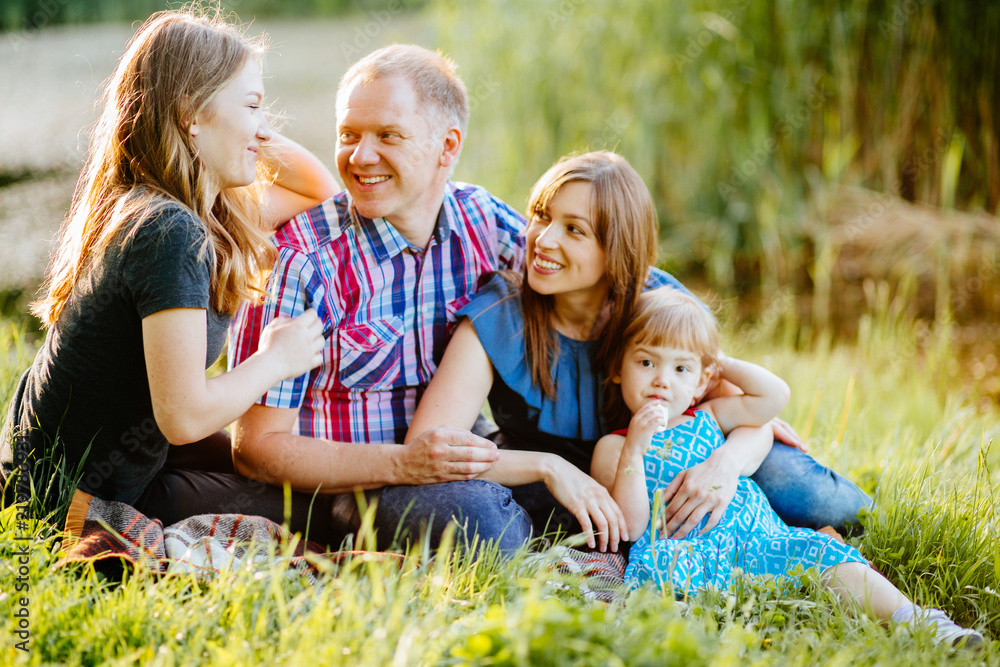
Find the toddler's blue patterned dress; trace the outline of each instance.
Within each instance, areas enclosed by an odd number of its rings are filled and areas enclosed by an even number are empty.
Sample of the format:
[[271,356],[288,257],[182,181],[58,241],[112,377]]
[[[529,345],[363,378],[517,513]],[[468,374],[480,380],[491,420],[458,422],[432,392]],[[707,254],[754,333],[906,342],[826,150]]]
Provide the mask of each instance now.
[[[779,579],[793,578],[795,571],[819,566],[821,570],[845,562],[866,562],[862,555],[854,548],[813,530],[788,527],[774,512],[760,488],[748,477],[740,477],[735,496],[719,524],[705,535],[698,535],[710,518],[707,514],[698,527],[682,540],[659,537],[652,541],[652,520],[643,535],[631,547],[625,577],[629,586],[636,587],[651,579],[661,586],[669,582],[678,594],[700,590],[710,586],[726,590],[737,573],[736,568],[753,575],[772,575]],[[666,488],[681,471],[706,460],[726,439],[715,421],[706,411],[696,411],[691,419],[665,432],[657,433],[644,457],[646,488],[652,506],[655,491]]]

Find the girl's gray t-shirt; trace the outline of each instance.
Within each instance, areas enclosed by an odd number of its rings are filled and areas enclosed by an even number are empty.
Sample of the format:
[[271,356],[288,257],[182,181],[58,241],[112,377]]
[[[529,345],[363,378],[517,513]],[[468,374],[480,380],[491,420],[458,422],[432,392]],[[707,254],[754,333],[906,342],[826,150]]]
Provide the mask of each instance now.
[[164,463],[169,445],[154,421],[143,348],[142,318],[173,307],[206,309],[207,343],[206,368],[219,357],[226,335],[230,315],[213,311],[210,301],[211,249],[204,248],[206,233],[203,223],[190,210],[170,202],[147,217],[127,226],[121,237],[111,244],[101,261],[87,270],[77,283],[58,320],[49,332],[31,367],[23,375],[10,406],[0,446],[0,463],[5,480],[16,467],[29,462],[36,489],[51,478],[54,462],[63,457],[62,469],[71,474],[79,469],[78,488],[100,498],[134,504]]

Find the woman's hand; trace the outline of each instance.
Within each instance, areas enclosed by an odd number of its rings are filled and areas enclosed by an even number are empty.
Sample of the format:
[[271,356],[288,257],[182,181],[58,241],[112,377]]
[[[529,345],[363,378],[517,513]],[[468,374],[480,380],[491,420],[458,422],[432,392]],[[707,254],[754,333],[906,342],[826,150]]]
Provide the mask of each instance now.
[[310,309],[295,318],[280,317],[273,320],[262,330],[258,352],[271,358],[276,362],[280,376],[277,381],[298,377],[319,366],[322,362],[322,353],[325,343],[322,333],[323,326],[314,309]]
[[714,454],[705,461],[679,473],[664,491],[663,502],[667,503],[661,514],[661,528],[663,536],[678,539],[686,537],[702,520],[707,513],[711,515],[701,534],[708,532],[718,524],[736,493],[739,471],[732,468],[724,456]]
[[554,464],[549,475],[545,475],[546,486],[558,502],[570,511],[580,523],[590,548],[599,547],[600,551],[618,551],[619,541],[629,541],[624,516],[606,488],[570,463],[559,457],[553,457]]
[[777,441],[806,453],[808,452],[807,447],[793,428],[788,423],[783,420],[778,418],[771,419],[771,426],[774,435],[774,439]]

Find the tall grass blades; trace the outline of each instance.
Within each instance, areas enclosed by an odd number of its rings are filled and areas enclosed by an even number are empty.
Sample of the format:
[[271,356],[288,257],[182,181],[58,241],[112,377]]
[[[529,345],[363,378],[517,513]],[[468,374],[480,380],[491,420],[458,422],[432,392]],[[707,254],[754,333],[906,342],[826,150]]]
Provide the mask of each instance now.
[[940,459],[936,451],[915,464],[901,461],[885,476],[876,499],[875,509],[866,520],[866,532],[861,548],[868,559],[915,600],[925,606],[948,606],[959,623],[982,624],[993,637],[1000,636],[1000,534],[1000,518],[996,504],[1000,497],[1000,478],[986,465],[990,442],[982,441],[977,470],[945,484],[939,471]]

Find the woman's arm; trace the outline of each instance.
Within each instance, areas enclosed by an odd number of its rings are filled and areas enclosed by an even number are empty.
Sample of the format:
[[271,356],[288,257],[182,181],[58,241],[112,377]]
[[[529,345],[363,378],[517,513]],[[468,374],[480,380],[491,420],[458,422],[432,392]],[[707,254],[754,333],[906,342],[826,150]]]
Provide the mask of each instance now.
[[295,319],[280,318],[270,323],[262,333],[258,351],[235,369],[212,379],[205,378],[206,338],[206,310],[194,308],[176,308],[156,312],[142,319],[143,346],[154,416],[158,426],[169,442],[179,445],[198,441],[226,426],[242,414],[273,385],[282,380],[304,374],[321,363],[324,344],[321,321],[311,309]]
[[501,449],[496,464],[477,478],[512,487],[541,481],[560,504],[572,513],[580,524],[590,548],[617,551],[619,542],[629,540],[623,514],[607,489],[574,465],[556,454],[536,451]]
[[[620,538],[619,526],[623,521],[619,510],[605,489],[583,472],[560,457],[550,453],[514,450],[500,450],[496,463],[477,478],[509,486],[517,486],[540,481],[544,482],[557,501],[571,511],[581,524],[590,546],[616,550]],[[493,382],[493,367],[470,321],[465,318],[459,325],[447,347],[443,359],[421,399],[404,441],[409,444],[432,428],[448,425],[464,429],[471,428],[485,403]]]
[[275,229],[294,216],[328,199],[338,192],[339,188],[334,176],[313,154],[297,143],[275,132],[272,138],[261,146],[261,157],[267,167],[275,173],[275,181],[267,187],[262,207],[264,220],[269,229]]
[[493,381],[493,367],[469,319],[462,319],[446,348],[443,358],[421,398],[403,443],[408,443],[431,428],[448,425],[464,429],[471,429],[487,400]]

